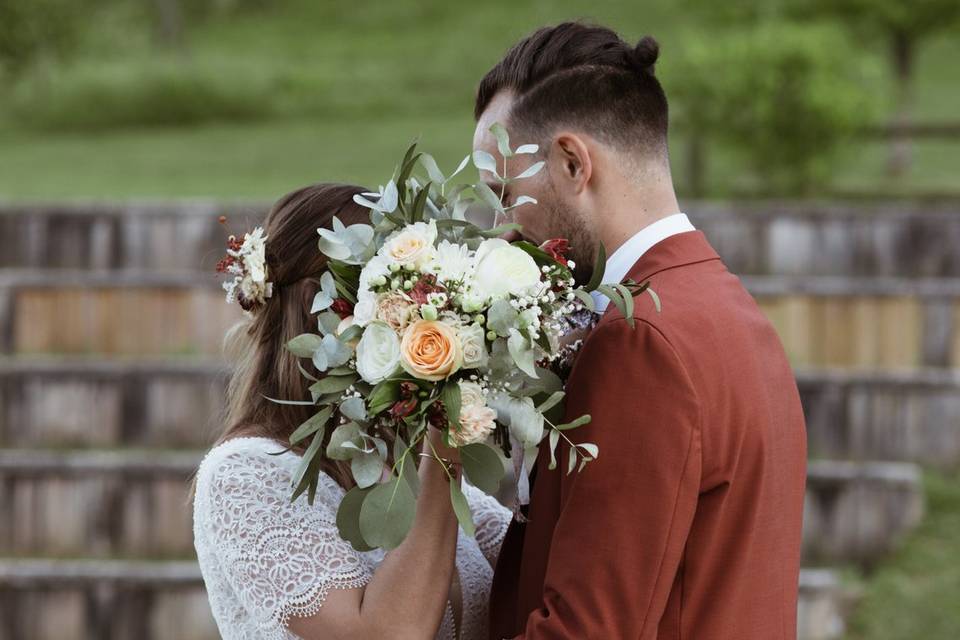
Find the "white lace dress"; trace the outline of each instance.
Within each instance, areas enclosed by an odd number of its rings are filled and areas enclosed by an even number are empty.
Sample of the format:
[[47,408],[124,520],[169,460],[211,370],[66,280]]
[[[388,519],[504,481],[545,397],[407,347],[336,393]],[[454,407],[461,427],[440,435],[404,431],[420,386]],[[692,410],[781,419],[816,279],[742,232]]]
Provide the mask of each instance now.
[[[357,552],[338,535],[334,518],[345,491],[328,476],[322,474],[313,506],[304,497],[290,503],[291,481],[301,457],[292,452],[270,455],[283,449],[277,442],[266,438],[235,438],[211,449],[199,466],[194,511],[194,542],[212,611],[222,637],[227,640],[289,640],[299,637],[285,627],[290,616],[309,616],[319,611],[330,589],[362,587],[369,581],[385,554],[381,551]],[[464,488],[477,526],[476,539],[459,532],[456,564],[462,586],[462,623],[458,634],[449,602],[437,639],[485,640],[487,636],[487,613],[493,568],[511,513],[490,496],[465,483]]]

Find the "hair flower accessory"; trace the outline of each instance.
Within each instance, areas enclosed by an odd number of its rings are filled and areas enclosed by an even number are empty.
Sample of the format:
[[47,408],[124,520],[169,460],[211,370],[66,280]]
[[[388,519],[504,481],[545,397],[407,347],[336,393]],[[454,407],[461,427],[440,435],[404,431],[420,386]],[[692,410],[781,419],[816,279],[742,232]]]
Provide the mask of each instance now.
[[267,298],[271,298],[273,291],[273,283],[266,280],[268,275],[265,254],[267,237],[263,235],[263,227],[258,227],[245,235],[242,242],[234,234],[228,237],[226,256],[217,263],[216,272],[234,275],[232,279],[224,282],[223,287],[226,292],[227,303],[237,302],[243,310],[248,312],[265,303]]

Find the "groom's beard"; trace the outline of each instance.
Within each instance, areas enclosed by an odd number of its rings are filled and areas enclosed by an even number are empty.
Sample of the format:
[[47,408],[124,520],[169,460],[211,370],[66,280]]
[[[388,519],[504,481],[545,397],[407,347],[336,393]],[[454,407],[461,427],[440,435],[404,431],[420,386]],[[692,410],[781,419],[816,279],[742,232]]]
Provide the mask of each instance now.
[[578,285],[586,284],[591,278],[598,244],[592,226],[588,224],[585,216],[577,210],[563,202],[553,193],[548,197],[546,202],[541,201],[541,205],[550,222],[551,238],[566,238],[569,242],[568,258],[576,262],[572,273]]

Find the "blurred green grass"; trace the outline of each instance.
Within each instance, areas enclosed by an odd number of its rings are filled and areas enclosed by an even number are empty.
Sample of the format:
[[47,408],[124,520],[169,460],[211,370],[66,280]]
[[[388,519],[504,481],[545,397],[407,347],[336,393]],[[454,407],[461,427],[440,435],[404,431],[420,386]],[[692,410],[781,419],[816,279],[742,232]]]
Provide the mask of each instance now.
[[864,595],[852,618],[847,640],[949,640],[960,638],[960,619],[957,596],[960,591],[960,475],[929,472],[925,478],[928,507],[928,514],[918,529],[911,534],[900,549],[884,561],[864,584]]
[[[539,25],[583,17],[615,26],[630,40],[650,32],[660,40],[665,61],[691,38],[709,37],[709,32],[692,28],[693,19],[668,0],[639,3],[559,0],[522,3],[492,0],[470,7],[435,0],[337,3],[283,0],[272,5],[189,26],[184,51],[160,53],[150,40],[129,31],[121,16],[103,22],[78,57],[63,65],[50,65],[0,98],[0,199],[167,197],[271,198],[307,182],[335,179],[373,185],[387,179],[399,154],[411,139],[421,134],[425,148],[446,164],[454,163],[470,150],[473,92],[480,77],[512,43]],[[878,195],[957,190],[955,175],[960,163],[960,140],[917,143],[914,169],[906,179],[891,184],[884,176],[885,145],[878,141],[853,141],[843,149],[834,185],[839,191]],[[922,49],[918,65],[916,112],[918,121],[954,120],[960,112],[960,96],[951,62],[960,52],[957,40],[942,36]],[[729,196],[751,188],[734,153],[721,147],[709,148],[710,193]],[[671,135],[674,173],[681,192],[685,191],[683,123],[676,123]],[[873,80],[881,112],[889,112],[889,85]],[[662,78],[669,95],[672,78],[665,63]],[[864,52],[882,64],[881,52]],[[146,117],[159,126],[135,125]]]

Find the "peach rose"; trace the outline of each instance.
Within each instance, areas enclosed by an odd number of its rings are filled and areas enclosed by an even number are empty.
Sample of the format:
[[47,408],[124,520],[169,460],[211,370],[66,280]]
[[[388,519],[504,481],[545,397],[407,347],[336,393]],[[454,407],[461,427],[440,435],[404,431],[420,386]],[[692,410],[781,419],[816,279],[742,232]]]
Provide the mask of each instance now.
[[445,323],[438,321],[419,320],[409,326],[403,336],[401,344],[401,364],[404,369],[416,378],[431,381],[439,381],[459,370],[463,362],[463,352],[455,328]]

